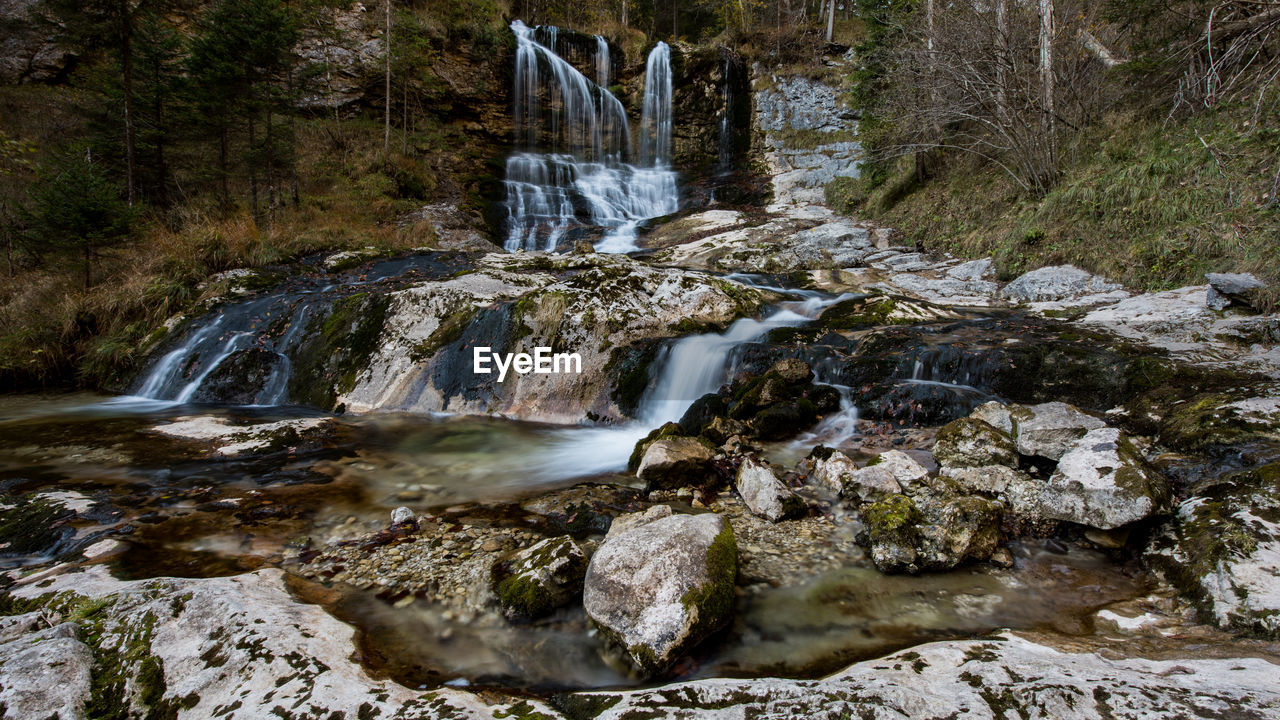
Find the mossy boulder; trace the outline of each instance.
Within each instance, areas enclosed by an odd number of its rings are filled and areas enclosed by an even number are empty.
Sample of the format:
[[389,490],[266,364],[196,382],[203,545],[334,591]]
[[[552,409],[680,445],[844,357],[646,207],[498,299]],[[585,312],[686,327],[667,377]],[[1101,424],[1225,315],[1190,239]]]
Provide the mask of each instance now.
[[503,561],[495,563],[493,570],[493,590],[507,618],[514,621],[525,621],[540,618],[569,603],[580,593],[587,566],[587,557],[583,550],[571,537],[563,536],[544,540],[515,554]]
[[1128,438],[1119,429],[1104,427],[1089,432],[1068,449],[1061,458],[1055,471],[1036,499],[1037,507],[1031,514],[1106,530],[1114,529],[1169,510],[1171,493],[1167,479],[1147,463]]
[[718,515],[669,515],[615,534],[611,533],[593,557],[588,568],[584,586],[584,609],[609,641],[618,644],[638,669],[647,675],[659,675],[732,618],[738,561],[736,541],[730,524]]
[[628,470],[633,472],[637,470],[646,451],[653,443],[661,439],[686,435],[682,427],[678,423],[668,422],[650,432],[647,436],[636,443],[628,462]]
[[1145,564],[1159,572],[1195,604],[1204,620],[1220,627],[1280,640],[1280,594],[1276,585],[1277,560],[1280,556],[1280,462],[1237,472],[1194,489],[1194,496],[1180,504],[1177,512],[1151,540],[1143,557]]
[[948,570],[968,562],[987,560],[998,545],[1003,507],[1000,503],[977,496],[926,496],[917,500],[903,494],[894,494],[862,508],[862,515],[867,527],[866,539],[872,560],[880,571],[886,573],[912,573]]
[[1043,457],[1052,460],[1059,460],[1074,443],[1090,431],[1104,427],[1106,423],[1070,404],[1055,401],[1033,405],[1011,405],[1009,409],[1017,451],[1023,455]]
[[1016,467],[1018,462],[1018,452],[1013,440],[1009,434],[985,422],[970,417],[958,419],[946,425],[938,431],[932,453],[940,466],[952,468],[967,468],[997,465]]

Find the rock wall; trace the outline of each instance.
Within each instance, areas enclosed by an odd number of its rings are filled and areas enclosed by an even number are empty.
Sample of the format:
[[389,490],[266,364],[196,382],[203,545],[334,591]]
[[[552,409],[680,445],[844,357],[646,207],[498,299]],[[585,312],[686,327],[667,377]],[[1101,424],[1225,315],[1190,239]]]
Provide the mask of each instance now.
[[[862,150],[855,138],[857,127],[856,117],[841,97],[841,89],[827,81],[769,72],[757,65],[753,69],[754,81],[755,127],[764,137],[764,156],[771,174],[775,202],[788,205],[824,203],[824,186],[837,177],[857,177]],[[833,77],[845,74],[846,69],[831,73]],[[844,62],[835,64],[834,68],[844,68]]]

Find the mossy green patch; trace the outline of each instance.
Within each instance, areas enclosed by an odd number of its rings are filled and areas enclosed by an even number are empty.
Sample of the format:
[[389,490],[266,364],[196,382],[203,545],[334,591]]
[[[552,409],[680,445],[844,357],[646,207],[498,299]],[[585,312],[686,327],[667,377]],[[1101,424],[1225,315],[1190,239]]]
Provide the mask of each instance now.
[[305,338],[290,354],[294,371],[289,384],[290,397],[296,401],[324,409],[332,409],[337,396],[354,388],[358,374],[376,349],[385,321],[390,300],[385,296],[361,293],[336,301],[328,315],[314,318],[305,331]]

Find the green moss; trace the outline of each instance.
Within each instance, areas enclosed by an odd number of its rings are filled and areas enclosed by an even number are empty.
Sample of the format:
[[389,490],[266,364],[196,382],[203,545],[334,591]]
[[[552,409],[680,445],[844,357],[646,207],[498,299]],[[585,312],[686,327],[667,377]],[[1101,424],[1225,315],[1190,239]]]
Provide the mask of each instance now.
[[681,602],[688,611],[698,619],[692,634],[695,637],[703,637],[716,629],[732,615],[734,598],[734,589],[738,568],[738,554],[736,541],[731,524],[723,519],[723,527],[709,546],[706,558],[708,582],[701,586],[690,590],[681,598]]
[[412,348],[410,355],[411,360],[416,363],[423,362],[431,358],[442,348],[456,341],[461,337],[467,326],[475,316],[476,312],[474,308],[463,308],[441,319],[438,326],[427,339]]
[[920,513],[911,498],[901,494],[892,494],[864,508],[862,514],[870,532],[873,536],[886,536],[914,526],[920,521]]
[[892,298],[881,296],[855,298],[836,304],[824,311],[817,321],[817,325],[830,330],[849,330],[877,326],[895,324],[892,316],[897,308],[897,302]]
[[615,348],[610,355],[610,359],[605,368],[605,376],[616,378],[610,397],[622,412],[632,416],[638,408],[640,400],[649,386],[652,365],[656,358],[660,347],[656,342]]
[[337,396],[354,388],[358,374],[367,364],[369,358],[377,348],[389,305],[389,297],[361,293],[336,301],[327,316],[318,316],[312,320],[305,332],[306,339],[290,353],[294,371],[290,379],[290,397],[296,401],[325,409],[332,409]]
[[645,452],[652,443],[663,438],[683,435],[683,431],[679,423],[669,422],[650,432],[644,439],[637,442],[628,462],[628,468],[632,473],[638,468]]

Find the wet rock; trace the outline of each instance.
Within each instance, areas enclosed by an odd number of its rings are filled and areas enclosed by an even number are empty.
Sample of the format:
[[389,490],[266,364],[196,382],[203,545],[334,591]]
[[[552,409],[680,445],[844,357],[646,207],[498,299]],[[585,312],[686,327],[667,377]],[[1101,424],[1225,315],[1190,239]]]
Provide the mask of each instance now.
[[1223,310],[1233,304],[1251,308],[1255,307],[1261,290],[1266,285],[1252,274],[1242,273],[1209,273],[1204,276],[1209,284],[1206,296],[1206,305],[1214,310]]
[[989,557],[998,544],[1002,506],[994,501],[976,496],[922,497],[918,501],[906,495],[899,494],[889,496],[861,509],[866,526],[871,558],[880,572],[893,573],[947,570],[970,561],[982,561]]
[[1114,292],[1123,289],[1121,285],[1108,282],[1102,278],[1070,265],[1044,267],[1026,273],[1008,284],[1001,293],[1004,298],[1014,303],[1032,303],[1068,300]]
[[508,618],[514,620],[532,620],[546,615],[576,598],[580,592],[587,565],[587,557],[581,547],[569,536],[545,539],[494,566],[494,593]]
[[750,457],[743,459],[736,476],[735,486],[743,500],[753,513],[772,522],[799,516],[807,510],[804,501],[778,479],[772,470],[765,464]]
[[777,361],[771,369],[785,383],[793,384],[811,381],[814,376],[810,366],[802,360],[791,358]]
[[588,568],[584,590],[584,609],[605,635],[621,646],[635,665],[648,674],[657,674],[730,620],[733,608],[734,584],[737,571],[737,550],[731,526],[718,515],[671,515],[608,537],[594,555]]
[[1104,422],[1070,405],[1060,402],[1049,402],[1028,406],[1016,405],[1009,408],[1014,428],[1014,436],[1018,452],[1024,455],[1038,456],[1057,461],[1078,440],[1088,432],[1105,426]]
[[76,533],[69,523],[75,516],[75,512],[53,498],[29,495],[16,497],[0,494],[0,557],[27,556],[53,554],[73,540]]
[[713,484],[717,476],[712,462],[714,451],[697,438],[683,437],[670,437],[655,441],[645,450],[636,473],[637,477],[644,481],[649,489],[673,489],[688,485],[701,486]]
[[333,425],[333,420],[326,418],[305,418],[264,423],[238,424],[224,417],[203,415],[179,418],[170,422],[152,427],[150,431],[158,434],[201,442],[211,446],[213,454],[232,457],[255,453],[265,453],[299,445],[305,441],[319,441]]
[[1280,462],[1242,471],[1194,489],[1194,495],[1180,504],[1174,517],[1170,519],[1148,545],[1143,562],[1158,570],[1195,604],[1204,620],[1222,628],[1253,633],[1280,640],[1280,587],[1275,580],[1280,571]]
[[1000,402],[992,401],[978,406],[971,411],[969,417],[975,420],[981,421],[1007,434],[1013,434],[1013,427],[1010,409]]
[[6,718],[44,718],[55,717],[69,720],[86,717],[86,704],[91,698],[91,676],[94,660],[91,648],[81,641],[79,628],[74,623],[63,623],[47,629],[20,635],[0,645],[0,710]]
[[1211,657],[1196,647],[1184,645],[1162,659],[1119,654],[1086,637],[1066,646],[1056,646],[1045,636],[1003,633],[994,637],[929,643],[853,665],[818,682],[775,678],[698,680],[632,691],[580,693],[567,697],[566,704],[581,700],[583,708],[608,708],[597,715],[602,720],[616,720],[629,717],[691,717],[690,707],[698,709],[696,717],[720,720],[745,717],[838,719],[843,718],[1057,717],[1075,720],[1099,720],[1116,717],[1117,707],[1136,717],[1163,718],[1193,717],[1228,710],[1252,717],[1269,717],[1280,711],[1280,693],[1275,684],[1275,665],[1269,660],[1226,645]]
[[1001,466],[1016,467],[1018,462],[1018,452],[1013,440],[1008,434],[981,420],[970,418],[962,418],[948,424],[938,431],[932,453],[941,467],[968,468],[996,465]]
[[1147,464],[1126,436],[1117,429],[1106,427],[1092,430],[1073,445],[1063,456],[1039,498],[1039,513],[1046,517],[1106,530],[1117,528],[1167,510],[1171,498],[1167,480]]

